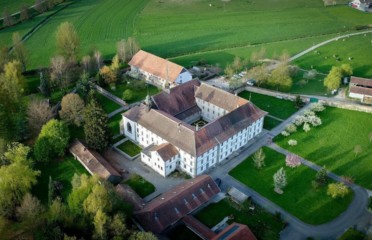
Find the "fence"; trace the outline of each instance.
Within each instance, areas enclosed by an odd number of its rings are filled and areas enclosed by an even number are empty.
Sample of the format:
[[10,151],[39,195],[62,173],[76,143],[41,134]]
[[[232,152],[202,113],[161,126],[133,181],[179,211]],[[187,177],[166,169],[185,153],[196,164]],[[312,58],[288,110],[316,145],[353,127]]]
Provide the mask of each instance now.
[[125,101],[112,94],[106,90],[101,87],[97,85],[94,85],[95,89],[100,93],[111,100],[115,102],[124,107],[127,107],[128,105]]

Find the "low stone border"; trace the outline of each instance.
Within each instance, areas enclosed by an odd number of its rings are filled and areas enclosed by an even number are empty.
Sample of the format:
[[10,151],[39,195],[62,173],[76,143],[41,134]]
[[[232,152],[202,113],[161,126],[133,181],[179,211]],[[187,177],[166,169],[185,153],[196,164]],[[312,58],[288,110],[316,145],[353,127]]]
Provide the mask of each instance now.
[[129,139],[125,138],[121,140],[113,145],[112,148],[117,152],[127,158],[131,160],[133,160],[139,156],[140,154],[140,153],[134,156],[131,156],[121,150],[116,146],[118,146],[127,141],[131,141]]

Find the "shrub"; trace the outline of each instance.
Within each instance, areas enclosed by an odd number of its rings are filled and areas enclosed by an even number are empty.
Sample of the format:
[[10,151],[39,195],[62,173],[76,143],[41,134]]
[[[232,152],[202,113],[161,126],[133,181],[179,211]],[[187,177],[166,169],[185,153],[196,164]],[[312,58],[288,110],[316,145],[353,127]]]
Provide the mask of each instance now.
[[291,134],[286,131],[282,131],[281,134],[286,137],[290,135]]
[[293,168],[294,168],[301,165],[301,160],[299,156],[292,154],[290,154],[286,156],[286,166]]
[[303,129],[305,132],[309,132],[311,129],[309,124],[308,123],[304,123],[303,128]]
[[310,110],[311,108],[311,111],[316,112],[321,112],[325,110],[325,107],[322,105],[324,104],[322,104],[318,102],[319,103],[315,103],[311,106]]
[[301,126],[306,120],[306,118],[305,117],[301,115],[302,116],[296,116],[293,122],[296,126]]
[[296,146],[297,145],[297,141],[292,139],[291,138],[288,142],[289,145],[292,146]]
[[133,99],[133,91],[129,89],[126,89],[123,93],[122,99],[126,101],[129,101]]
[[286,131],[290,133],[293,133],[297,131],[297,129],[296,125],[292,124],[288,124],[286,127]]
[[342,198],[346,196],[350,191],[348,187],[343,183],[341,182],[337,182],[339,183],[332,183],[328,185],[328,187],[327,194],[331,196],[333,198]]
[[327,172],[326,168],[323,166],[317,173],[313,182],[312,183],[312,184],[314,188],[318,188],[322,186],[324,186],[328,183],[328,179]]

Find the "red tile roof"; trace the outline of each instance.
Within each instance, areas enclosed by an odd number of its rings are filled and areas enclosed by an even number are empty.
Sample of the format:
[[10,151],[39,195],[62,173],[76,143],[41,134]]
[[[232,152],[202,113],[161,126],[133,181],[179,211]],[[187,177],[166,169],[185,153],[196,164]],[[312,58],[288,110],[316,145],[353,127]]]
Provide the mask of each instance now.
[[237,223],[233,223],[230,225],[221,232],[218,235],[211,239],[212,240],[257,240],[256,238],[249,228],[245,225]]
[[136,53],[128,64],[135,67],[143,70],[144,71],[152,74],[168,81],[172,83],[176,81],[178,77],[184,69],[183,67],[179,65],[142,50]]
[[194,217],[191,215],[186,215],[182,220],[185,224],[187,226],[192,229],[193,232],[200,236],[204,239],[211,239],[217,235],[216,233],[215,233],[210,229]]
[[352,76],[351,79],[350,83],[356,85],[368,87],[372,87],[372,79],[363,78],[359,77],[356,77]]
[[[146,106],[142,105],[131,109],[122,115],[139,124],[164,139],[168,142],[188,153],[194,156],[199,156],[205,152],[239,132],[267,114],[258,108],[252,103],[226,92],[222,93],[217,88],[215,93],[211,99],[218,96],[227,101],[231,101],[231,104],[225,104],[227,108],[232,109],[238,103],[239,107],[231,111],[225,115],[210,123],[197,131],[194,127],[182,121],[182,119],[176,118],[181,113],[177,113],[182,107],[167,111],[165,107],[164,111],[158,109],[152,109],[148,110]],[[177,93],[189,93],[190,95],[191,91],[182,91],[183,87],[190,89],[187,83],[177,87]],[[189,97],[179,98],[180,102],[173,105],[182,106],[183,101]],[[190,110],[192,114],[197,106],[195,102],[195,106],[183,112]],[[166,100],[171,100],[172,98],[167,99],[165,98],[158,102],[158,106]],[[212,87],[207,87],[209,94]],[[226,98],[224,94],[232,96]],[[179,114],[175,117],[170,114]],[[165,104],[165,106],[174,104]],[[183,103],[188,106],[187,102]]]
[[350,88],[349,92],[352,93],[366,95],[368,96],[372,96],[372,88],[368,88],[356,86],[350,86]]
[[163,161],[166,161],[179,154],[178,150],[171,144],[169,143],[164,143],[157,146],[156,146],[149,151],[155,151],[159,154]]
[[210,176],[206,175],[202,175],[185,182],[162,194],[147,204],[142,210],[135,212],[135,216],[139,222],[146,231],[151,231],[155,233],[161,233],[167,228],[181,219],[185,216],[213,198],[216,194],[220,192],[219,188]]

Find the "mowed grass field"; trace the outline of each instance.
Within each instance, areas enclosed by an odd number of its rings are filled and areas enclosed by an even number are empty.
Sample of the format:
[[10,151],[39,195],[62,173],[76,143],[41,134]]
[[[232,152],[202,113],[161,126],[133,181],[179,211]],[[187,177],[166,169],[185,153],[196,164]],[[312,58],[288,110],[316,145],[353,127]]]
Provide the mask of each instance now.
[[[317,128],[313,128],[310,132],[306,133],[301,129],[295,133],[288,137],[279,136],[275,138],[275,142],[282,147],[301,156],[306,159],[312,161],[320,166],[326,166],[327,169],[341,176],[349,176],[353,177],[356,183],[362,186],[372,190],[372,183],[371,179],[372,173],[372,142],[368,139],[368,135],[372,130],[372,114],[340,109],[338,108],[327,107],[325,111],[320,113],[319,116],[322,120],[323,124]],[[362,146],[362,151],[359,155],[355,156],[354,149],[356,145]],[[288,139],[294,139],[298,141],[298,146],[288,146]]]
[[[345,211],[353,198],[353,192],[349,193],[344,199],[333,199],[327,195],[327,186],[315,189],[311,186],[317,172],[303,165],[293,169],[285,166],[285,156],[269,148],[263,148],[266,155],[265,162],[266,166],[262,169],[258,170],[254,167],[252,158],[249,157],[235,168],[228,173],[233,177],[278,205],[293,215],[306,223],[317,225],[331,221]],[[286,173],[288,185],[283,189],[284,192],[281,196],[274,191],[273,182],[273,176],[283,166]]]
[[154,53],[168,57],[203,51],[255,44],[273,42],[332,33],[354,30],[356,25],[363,25],[371,21],[371,16],[343,5],[332,7],[324,7],[322,0],[309,1],[305,0],[278,0],[256,1],[237,0],[226,2],[217,0],[181,1],[167,0],[161,1],[151,0],[139,17],[136,30],[136,35],[145,49]]
[[[340,39],[322,47],[313,52],[307,54],[300,58],[295,61],[295,63],[309,69],[312,67],[317,70],[321,72],[329,72],[332,66],[339,66],[342,64],[350,64],[353,68],[353,75],[358,76],[362,76],[372,78],[372,32],[367,34]],[[348,60],[350,56],[351,60]],[[339,61],[336,59],[339,58]]]
[[[16,12],[20,11],[20,8],[25,5],[28,6],[32,6],[35,2],[35,0],[0,0],[0,14],[4,14],[2,13],[6,10],[10,12],[11,14]],[[2,15],[1,16],[2,18]]]
[[[27,40],[25,45],[30,52],[29,63],[29,68],[35,68],[41,66],[45,66],[49,65],[49,59],[56,54],[55,39],[55,34],[58,27],[62,22],[69,21],[76,27],[80,38],[81,56],[89,53],[96,49],[100,50],[106,59],[110,58],[115,54],[117,41],[133,35],[134,23],[137,15],[146,4],[148,0],[140,0],[136,1],[124,0],[86,0],[82,1],[76,1],[68,7],[54,16],[33,35]],[[12,33],[8,33],[10,37]],[[20,28],[23,26],[16,26]]]
[[[171,0],[158,1],[154,0],[86,0],[76,1],[70,6],[54,16],[31,37],[26,42],[26,47],[30,50],[29,68],[33,68],[48,65],[50,57],[56,54],[55,43],[55,32],[60,23],[67,21],[73,22],[81,38],[81,56],[89,53],[94,49],[99,49],[107,60],[114,55],[116,48],[116,42],[123,38],[134,35],[139,41],[143,49],[168,58],[182,55],[185,59],[175,59],[176,62],[183,63],[198,60],[205,56],[195,55],[187,55],[208,51],[219,51],[206,56],[213,63],[222,63],[231,62],[235,54],[247,58],[256,45],[266,45],[271,55],[280,54],[286,49],[289,53],[293,54],[324,40],[330,35],[341,32],[353,31],[357,25],[362,25],[371,22],[371,16],[343,5],[324,7],[321,0],[308,1],[304,0],[278,0],[256,1],[236,0],[228,2],[204,0],[177,1]],[[0,42],[10,44],[11,34],[15,31],[25,32],[32,26],[29,21],[4,32],[0,32]]]

